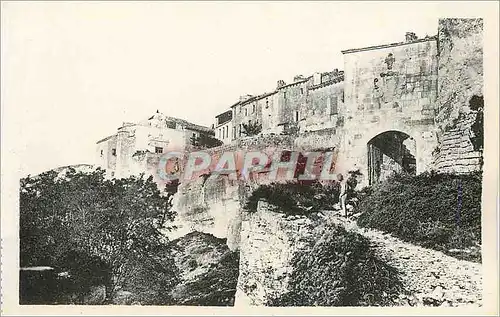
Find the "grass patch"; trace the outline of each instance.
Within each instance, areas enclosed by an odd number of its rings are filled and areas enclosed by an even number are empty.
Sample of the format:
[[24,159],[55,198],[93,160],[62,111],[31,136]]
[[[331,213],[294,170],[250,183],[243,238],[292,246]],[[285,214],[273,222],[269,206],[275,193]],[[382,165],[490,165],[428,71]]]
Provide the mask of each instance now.
[[458,258],[477,262],[481,261],[480,247],[481,241],[481,207],[482,177],[480,173],[461,175],[430,173],[424,173],[417,176],[396,175],[379,185],[366,189],[360,193],[361,198],[358,209],[362,213],[358,219],[358,225],[373,228],[390,233],[402,240],[447,253]]

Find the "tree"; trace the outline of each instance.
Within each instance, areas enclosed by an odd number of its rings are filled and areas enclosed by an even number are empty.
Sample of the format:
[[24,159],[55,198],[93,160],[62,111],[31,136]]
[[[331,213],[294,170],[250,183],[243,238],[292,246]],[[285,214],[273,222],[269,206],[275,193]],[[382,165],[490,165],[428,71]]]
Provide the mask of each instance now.
[[261,124],[258,122],[250,122],[247,124],[243,123],[242,125],[243,129],[242,132],[243,133],[247,136],[253,136],[259,134],[262,130],[262,124]]
[[[168,239],[159,230],[171,228],[167,225],[174,219],[175,214],[171,208],[171,191],[160,192],[152,177],[134,176],[128,178],[111,180],[105,179],[103,170],[98,170],[92,173],[77,172],[70,168],[62,177],[53,171],[44,173],[35,177],[28,177],[21,180],[20,197],[20,244],[21,266],[32,265],[47,265],[57,267],[64,267],[68,253],[83,254],[90,257],[97,257],[107,264],[110,270],[111,278],[108,282],[106,295],[110,296],[139,270],[154,268],[156,274],[161,274],[162,287],[167,288],[174,285],[177,277],[174,263],[167,246]],[[165,290],[157,289],[160,294]]]
[[215,147],[220,146],[224,143],[223,142],[213,137],[214,136],[206,135],[202,134],[201,136],[197,137],[190,137],[191,145],[200,148],[211,148]]

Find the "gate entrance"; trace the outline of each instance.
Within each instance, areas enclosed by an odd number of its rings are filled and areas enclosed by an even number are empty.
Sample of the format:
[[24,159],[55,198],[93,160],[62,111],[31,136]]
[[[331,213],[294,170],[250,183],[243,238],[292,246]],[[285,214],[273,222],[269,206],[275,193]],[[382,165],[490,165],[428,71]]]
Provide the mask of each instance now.
[[372,185],[384,180],[394,172],[404,172],[412,175],[416,175],[416,144],[415,140],[405,133],[398,131],[387,131],[377,135],[368,142],[368,166],[369,184]]

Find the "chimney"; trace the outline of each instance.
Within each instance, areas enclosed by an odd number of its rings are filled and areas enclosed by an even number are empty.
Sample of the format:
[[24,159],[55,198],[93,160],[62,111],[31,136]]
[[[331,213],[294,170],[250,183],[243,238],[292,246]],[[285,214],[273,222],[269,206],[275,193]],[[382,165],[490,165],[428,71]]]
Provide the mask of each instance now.
[[321,73],[317,72],[313,74],[313,85],[317,85],[321,83]]
[[406,42],[411,42],[417,40],[418,38],[414,32],[406,32],[405,38]]
[[241,95],[239,99],[241,103],[242,102],[245,101],[251,98],[253,96],[248,94],[247,94],[245,95]]
[[277,88],[280,88],[286,85],[285,81],[283,80],[278,80],[277,83]]
[[293,80],[295,82],[296,82],[304,80],[304,79],[303,75],[296,75]]

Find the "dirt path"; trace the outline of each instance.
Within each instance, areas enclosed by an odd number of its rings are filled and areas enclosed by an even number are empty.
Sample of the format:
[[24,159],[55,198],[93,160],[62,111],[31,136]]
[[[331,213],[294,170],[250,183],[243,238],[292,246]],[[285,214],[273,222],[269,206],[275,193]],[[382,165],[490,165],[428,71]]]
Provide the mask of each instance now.
[[359,228],[355,222],[336,215],[331,215],[328,220],[343,225],[346,229],[355,231],[370,239],[377,253],[391,265],[395,267],[402,273],[401,277],[406,288],[412,296],[401,295],[401,304],[406,305],[444,306],[481,305],[482,295],[482,264],[457,259],[438,251],[417,246],[403,241],[388,234],[373,229]]

